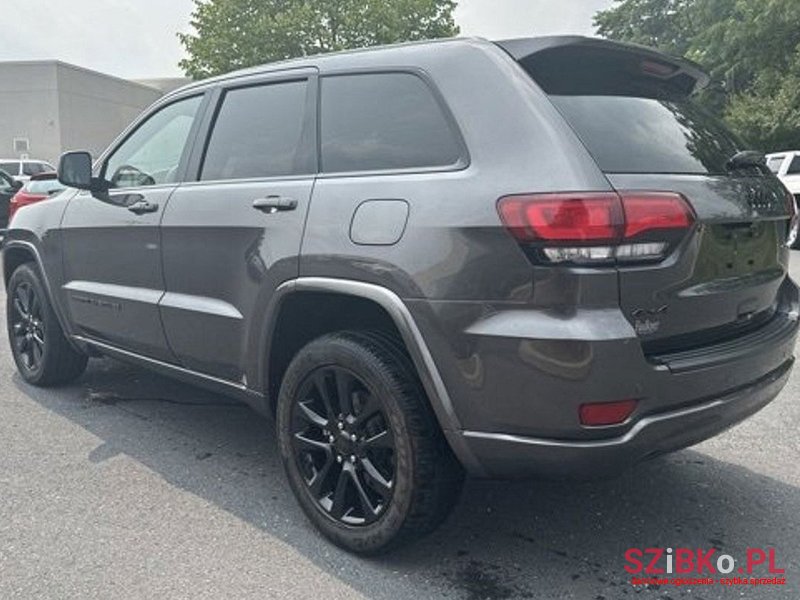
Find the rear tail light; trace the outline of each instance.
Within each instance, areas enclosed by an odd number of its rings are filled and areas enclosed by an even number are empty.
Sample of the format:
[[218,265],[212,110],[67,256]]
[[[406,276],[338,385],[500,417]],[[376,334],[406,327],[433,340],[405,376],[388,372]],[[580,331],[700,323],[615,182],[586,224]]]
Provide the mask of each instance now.
[[526,247],[538,252],[546,262],[557,263],[571,262],[587,264],[662,260],[694,223],[694,215],[687,201],[681,195],[667,192],[604,192],[600,193],[567,193],[507,196],[499,200],[498,209],[503,222],[513,236]]
[[579,409],[579,416],[581,425],[598,427],[621,424],[628,420],[634,411],[637,405],[637,400],[625,400],[616,402],[582,404]]

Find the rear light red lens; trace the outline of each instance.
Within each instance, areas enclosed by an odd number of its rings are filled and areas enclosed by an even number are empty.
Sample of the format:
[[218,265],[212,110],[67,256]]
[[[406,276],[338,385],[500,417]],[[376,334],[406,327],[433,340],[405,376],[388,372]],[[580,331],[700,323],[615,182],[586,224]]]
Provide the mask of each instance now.
[[8,219],[9,223],[18,210],[23,207],[46,199],[47,195],[29,194],[25,192],[19,192],[9,200]]
[[511,196],[501,200],[499,206],[502,219],[519,241],[596,241],[600,240],[611,241],[616,239],[622,219],[618,195],[611,193],[600,194],[550,194],[531,196]]
[[636,408],[637,404],[637,400],[626,400],[622,401],[605,403],[593,403],[581,405],[579,409],[580,423],[585,426],[602,426],[615,425],[623,423],[630,417]]
[[651,230],[664,230],[685,229],[691,226],[694,219],[692,212],[685,200],[680,195],[671,193],[646,192],[642,193],[621,193],[625,216],[625,225],[624,238],[629,239]]
[[687,201],[679,194],[668,192],[603,192],[599,193],[562,193],[507,196],[499,200],[498,209],[502,220],[509,232],[521,243],[538,247],[549,262],[596,262],[650,260],[663,258],[664,254],[694,222],[694,215]]

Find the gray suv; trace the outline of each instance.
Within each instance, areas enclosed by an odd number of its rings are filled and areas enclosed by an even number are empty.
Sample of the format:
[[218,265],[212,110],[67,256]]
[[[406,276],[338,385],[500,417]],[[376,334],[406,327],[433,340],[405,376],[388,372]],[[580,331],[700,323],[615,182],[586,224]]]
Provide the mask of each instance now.
[[40,386],[67,383],[82,374],[89,356],[109,355],[238,397],[274,419],[288,480],[304,512],[329,539],[355,552],[378,552],[432,530],[454,505],[465,473],[480,477],[584,477],[615,473],[632,463],[694,444],[735,424],[771,402],[788,380],[798,328],[798,290],[787,274],[792,199],[756,153],[749,152],[689,98],[708,79],[695,65],[634,46],[575,36],[501,41],[454,39],[314,57],[261,67],[190,85],[163,98],[130,127],[95,163],[86,152],[67,153],[60,162],[59,179],[76,190],[19,211],[10,226],[3,255],[10,343],[23,379]]

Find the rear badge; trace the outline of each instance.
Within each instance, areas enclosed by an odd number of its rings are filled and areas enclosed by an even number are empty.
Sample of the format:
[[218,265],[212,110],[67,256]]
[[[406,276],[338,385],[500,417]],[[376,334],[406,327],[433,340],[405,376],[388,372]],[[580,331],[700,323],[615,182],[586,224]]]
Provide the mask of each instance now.
[[666,313],[668,309],[668,305],[664,305],[654,309],[637,309],[632,312],[634,320],[634,327],[637,335],[644,336],[653,335],[660,329],[661,323],[661,316]]

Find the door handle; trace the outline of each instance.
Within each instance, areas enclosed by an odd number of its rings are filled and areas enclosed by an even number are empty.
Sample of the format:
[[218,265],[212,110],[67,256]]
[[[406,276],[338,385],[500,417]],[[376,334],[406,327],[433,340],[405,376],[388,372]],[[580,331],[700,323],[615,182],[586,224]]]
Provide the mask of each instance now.
[[298,204],[296,199],[276,195],[272,195],[264,198],[260,198],[253,201],[252,206],[258,210],[270,214],[277,212],[282,212],[295,210]]
[[159,205],[156,203],[152,203],[145,200],[140,200],[127,207],[127,209],[135,214],[140,215],[148,213],[154,213],[159,209]]

